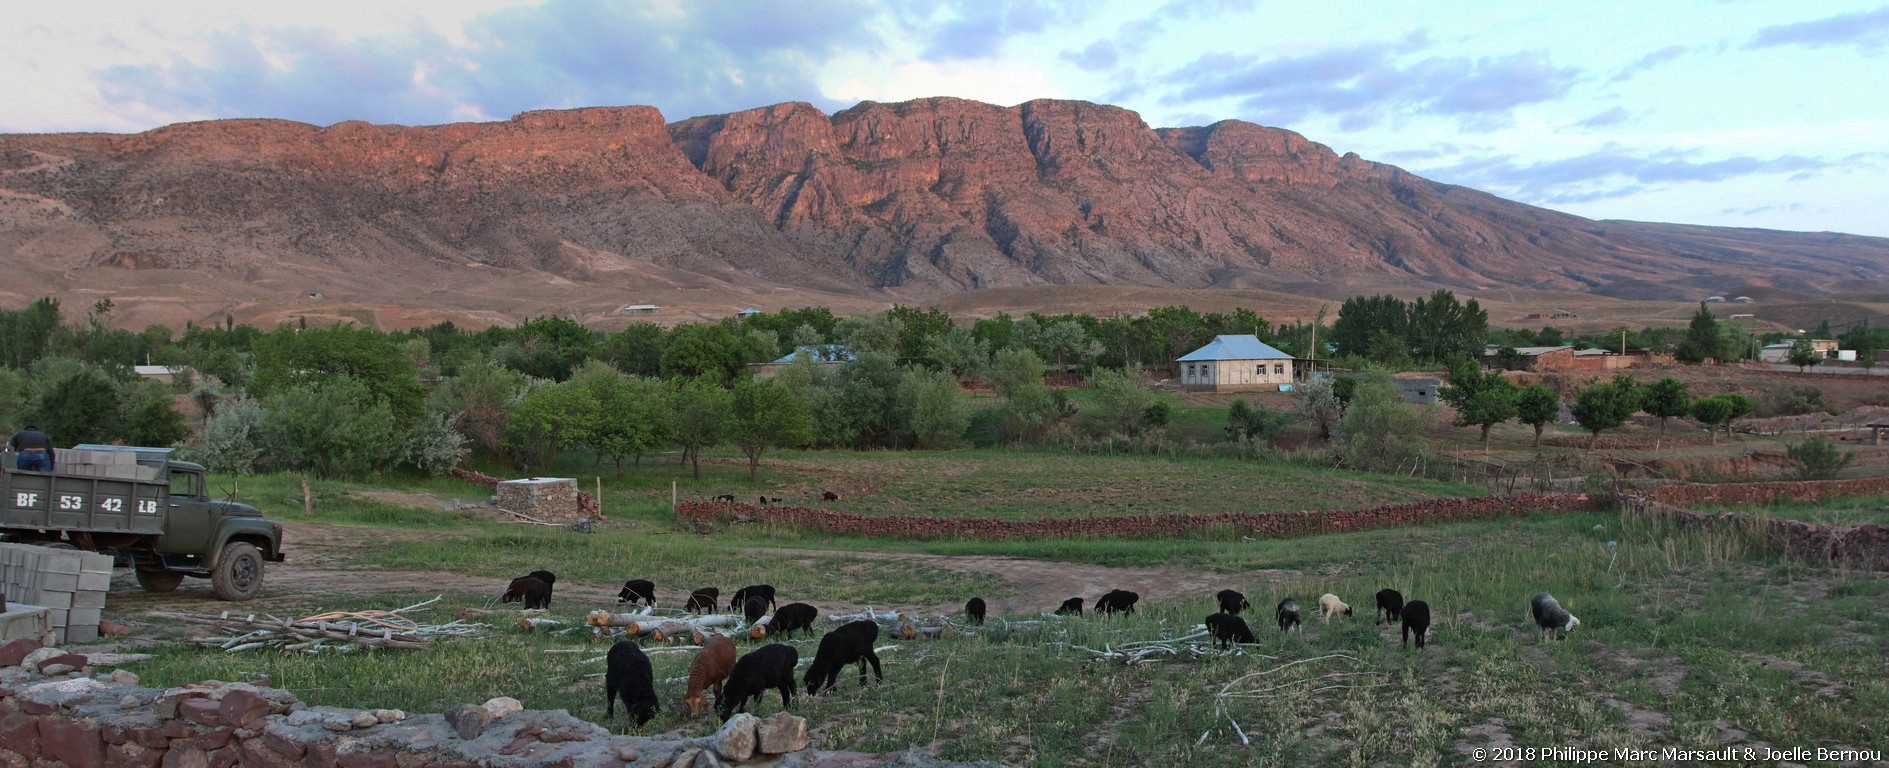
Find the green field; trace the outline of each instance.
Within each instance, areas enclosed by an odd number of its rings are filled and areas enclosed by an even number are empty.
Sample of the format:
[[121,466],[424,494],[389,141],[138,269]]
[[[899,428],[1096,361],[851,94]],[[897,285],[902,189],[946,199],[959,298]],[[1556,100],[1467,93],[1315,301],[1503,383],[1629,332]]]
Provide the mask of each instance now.
[[[389,608],[446,593],[434,617],[493,603],[481,588],[541,566],[561,575],[555,617],[575,627],[592,604],[567,595],[611,591],[627,577],[650,578],[670,594],[697,586],[772,582],[784,598],[840,607],[951,609],[973,594],[992,600],[994,616],[1028,622],[1067,596],[1032,580],[1064,571],[1169,578],[1246,591],[1260,642],[1242,655],[1187,657],[1134,666],[1092,662],[1087,649],[1186,635],[1211,610],[1209,588],[1145,597],[1135,617],[990,626],[974,635],[934,641],[883,640],[887,680],[862,689],[848,669],[837,692],[795,703],[822,748],[881,751],[920,746],[948,758],[997,760],[1031,766],[1096,765],[1465,764],[1471,748],[1498,745],[1707,748],[1720,743],[1889,749],[1878,715],[1889,710],[1889,617],[1879,609],[1889,591],[1885,576],[1791,563],[1734,533],[1682,531],[1613,513],[1579,513],[1253,542],[1206,535],[1163,540],[891,541],[810,535],[786,529],[740,526],[703,536],[677,531],[665,511],[672,464],[604,485],[612,522],[591,534],[497,523],[481,510],[445,512],[430,499],[482,497],[477,487],[437,480],[382,487],[318,482],[315,514],[305,516],[294,477],[245,478],[242,493],[312,538],[299,544],[329,568],[396,585],[329,596],[296,592],[292,583],[253,607],[283,614],[342,608]],[[447,641],[431,651],[296,657],[199,651],[153,641],[158,658],[138,668],[150,685],[263,676],[315,703],[428,711],[502,694],[602,722],[601,646],[585,645],[581,634],[523,633],[503,621],[516,606],[496,606],[500,625],[477,639]],[[797,454],[752,487],[728,464],[683,492],[788,486],[786,477],[885,477],[874,509],[898,513],[920,498],[1034,487],[1098,461],[1087,477],[1231,472],[1242,467],[1213,460],[1072,458],[969,452],[934,462],[893,454]],[[1405,651],[1391,628],[1372,625],[1369,595],[1387,585],[1433,605],[1432,647]],[[620,716],[608,725],[618,732],[704,734],[715,724],[677,712],[689,653],[654,655],[664,713],[639,731]],[[1287,638],[1269,625],[1270,606],[1288,594],[1311,606],[1326,591],[1347,597],[1359,613]],[[1357,484],[1361,494],[1392,494],[1398,486],[1359,474],[1259,466],[1252,473],[1308,492]],[[1526,617],[1529,595],[1550,591],[1584,622],[1565,642],[1539,643]],[[1254,741],[1244,750],[1216,706],[1214,694],[1239,676],[1335,653],[1251,681],[1286,695],[1229,700],[1226,711]],[[132,593],[113,605],[216,610],[220,604]],[[1046,566],[1037,570],[976,570],[953,564],[994,555]],[[1211,509],[1226,483],[1200,482],[1176,506]],[[1029,508],[965,502],[964,511],[1021,516]],[[957,474],[941,474],[947,459],[964,463]],[[780,705],[770,697],[757,708],[764,717]],[[805,661],[816,643],[796,641]]]
[[1783,503],[1753,506],[1703,507],[1699,511],[1756,514],[1835,526],[1850,526],[1862,524],[1889,525],[1889,497],[1867,497],[1865,498],[1839,499],[1810,503]]

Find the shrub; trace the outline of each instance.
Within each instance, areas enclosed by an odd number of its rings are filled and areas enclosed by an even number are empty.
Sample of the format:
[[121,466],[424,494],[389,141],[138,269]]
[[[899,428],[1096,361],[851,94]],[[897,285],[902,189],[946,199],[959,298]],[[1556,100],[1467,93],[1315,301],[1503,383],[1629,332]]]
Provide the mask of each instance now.
[[1360,380],[1337,428],[1341,443],[1340,452],[1346,464],[1353,468],[1389,472],[1404,472],[1422,464],[1427,452],[1422,433],[1426,425],[1424,416],[1404,403],[1401,393],[1388,374],[1380,371]]
[[1787,456],[1796,468],[1795,475],[1802,480],[1831,480],[1854,460],[1854,455],[1842,452],[1835,442],[1819,435],[1787,447]]

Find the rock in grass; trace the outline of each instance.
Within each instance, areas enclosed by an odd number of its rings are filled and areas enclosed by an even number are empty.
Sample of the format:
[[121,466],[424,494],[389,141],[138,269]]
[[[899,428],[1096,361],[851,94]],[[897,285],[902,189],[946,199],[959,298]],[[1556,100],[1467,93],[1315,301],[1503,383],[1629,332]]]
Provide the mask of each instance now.
[[758,742],[758,750],[765,754],[782,754],[806,749],[810,745],[805,718],[784,712],[779,712],[761,721],[757,730]]
[[708,744],[717,755],[729,761],[738,763],[748,760],[755,752],[757,744],[756,735],[760,720],[752,714],[738,713],[725,722],[719,730],[708,739]]
[[514,698],[502,696],[491,699],[484,703],[484,707],[491,715],[493,719],[498,719],[524,711],[523,704]]
[[487,707],[473,704],[459,704],[448,709],[442,714],[445,720],[462,740],[471,740],[477,738],[489,723],[494,719]]

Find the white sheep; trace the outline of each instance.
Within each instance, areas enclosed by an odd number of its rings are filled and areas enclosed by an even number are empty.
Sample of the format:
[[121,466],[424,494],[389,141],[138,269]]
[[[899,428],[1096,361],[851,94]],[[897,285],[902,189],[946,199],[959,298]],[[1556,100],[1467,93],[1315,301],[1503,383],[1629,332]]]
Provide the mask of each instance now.
[[1334,594],[1327,593],[1320,597],[1319,602],[1322,622],[1328,622],[1333,615],[1341,614],[1348,617],[1353,615],[1353,609]]
[[1544,641],[1551,630],[1561,630],[1561,637],[1565,638],[1566,633],[1578,628],[1581,623],[1579,619],[1567,611],[1549,593],[1543,592],[1535,595],[1531,600],[1531,613]]

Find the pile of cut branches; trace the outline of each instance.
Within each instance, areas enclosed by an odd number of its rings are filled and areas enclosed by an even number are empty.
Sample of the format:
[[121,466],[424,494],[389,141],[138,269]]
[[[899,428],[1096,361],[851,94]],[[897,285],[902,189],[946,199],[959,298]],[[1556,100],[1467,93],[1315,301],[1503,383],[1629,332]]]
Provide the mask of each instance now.
[[218,614],[154,613],[151,617],[213,627],[217,633],[187,638],[189,644],[235,652],[267,648],[286,654],[297,653],[315,654],[326,651],[349,651],[361,648],[429,649],[439,637],[471,636],[490,625],[460,620],[439,624],[419,624],[405,615],[425,611],[436,599],[390,611],[376,610],[331,612],[300,618],[283,618],[265,614],[234,615],[227,611]]

